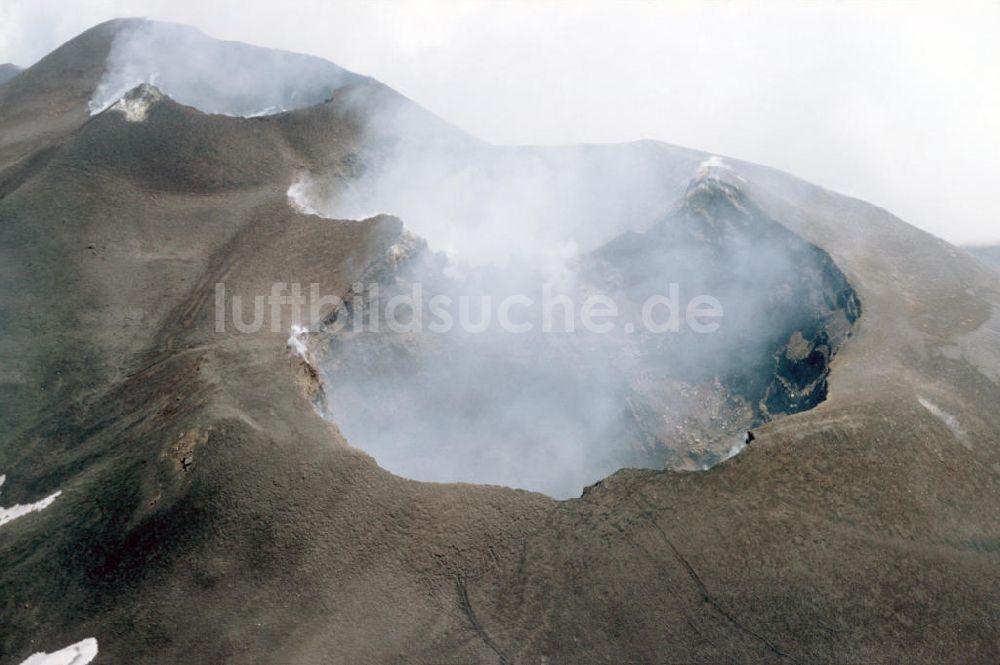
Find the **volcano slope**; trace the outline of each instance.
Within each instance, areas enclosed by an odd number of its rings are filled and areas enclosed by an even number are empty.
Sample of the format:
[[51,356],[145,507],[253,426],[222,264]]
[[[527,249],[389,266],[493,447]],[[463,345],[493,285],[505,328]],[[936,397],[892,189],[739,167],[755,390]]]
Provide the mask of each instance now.
[[[832,193],[769,169],[735,161],[742,195],[788,231],[828,253],[860,299],[862,315],[830,365],[826,400],[814,408],[768,421],[745,451],[705,472],[620,470],[569,501],[502,487],[413,482],[385,472],[317,413],[324,389],[310,363],[287,348],[287,328],[256,333],[215,332],[215,283],[247,298],[268,293],[273,282],[320,283],[326,293],[344,293],[401,240],[402,224],[391,216],[336,222],[290,208],[285,192],[303,173],[343,168],[371,137],[364,126],[384,103],[409,104],[375,81],[350,78],[320,104],[257,119],[204,114],[145,87],[130,94],[132,102],[90,117],[88,107],[116,35],[136,23],[118,20],[89,30],[0,87],[0,350],[3,360],[0,442],[1,505],[30,504],[60,491],[50,506],[0,525],[0,654],[6,663],[96,637],[99,663],[345,663],[996,662],[1000,656],[1000,343],[1000,279],[968,255],[868,204]],[[587,149],[595,165],[624,151],[642,157],[671,194],[682,194],[706,154],[648,143]],[[408,128],[441,139],[458,133],[419,111]]]

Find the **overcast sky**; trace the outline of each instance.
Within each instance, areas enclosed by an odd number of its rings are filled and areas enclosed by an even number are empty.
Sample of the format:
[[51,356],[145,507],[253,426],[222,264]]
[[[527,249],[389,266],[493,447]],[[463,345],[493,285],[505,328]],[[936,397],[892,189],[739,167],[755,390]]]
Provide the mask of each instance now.
[[474,135],[495,143],[610,142],[652,138],[774,166],[829,188],[864,198],[931,232],[957,243],[1000,241],[1000,1],[899,3],[648,3],[559,1],[490,3],[423,0],[399,3],[250,0],[77,0],[0,0],[0,59],[26,66],[92,24],[118,16],[138,16],[189,23],[214,36],[314,54],[381,80]]

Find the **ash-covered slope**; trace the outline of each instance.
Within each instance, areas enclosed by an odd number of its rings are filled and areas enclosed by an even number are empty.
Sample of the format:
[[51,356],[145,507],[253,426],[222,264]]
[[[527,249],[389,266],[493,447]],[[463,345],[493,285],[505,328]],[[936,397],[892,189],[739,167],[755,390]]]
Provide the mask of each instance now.
[[[742,179],[739,192],[769,219],[828,255],[861,301],[863,313],[829,367],[827,399],[815,408],[768,422],[742,454],[706,472],[620,471],[567,502],[500,487],[413,482],[383,471],[316,412],[323,390],[315,368],[287,344],[287,325],[272,331],[269,307],[260,333],[216,332],[215,284],[250,303],[277,282],[321,283],[324,292],[348,295],[352,284],[395,256],[404,226],[390,216],[343,222],[302,213],[288,205],[287,191],[309,173],[331,198],[355,196],[370,156],[407,142],[450,145],[478,168],[538,169],[541,150],[493,148],[463,137],[374,81],[351,79],[321,104],[258,119],[206,114],[148,89],[133,96],[143,111],[130,117],[128,104],[91,116],[88,108],[117,34],[132,22],[112,22],[89,30],[0,88],[0,352],[3,358],[0,443],[3,506],[29,505],[61,491],[49,506],[0,526],[0,653],[12,662],[96,637],[99,663],[302,662],[992,662],[998,659],[1000,491],[1000,279],[966,254],[870,205],[820,189],[775,171],[730,160]],[[654,201],[682,195],[705,155],[657,143],[573,149],[594,175],[625,154],[644,179],[661,179]]]

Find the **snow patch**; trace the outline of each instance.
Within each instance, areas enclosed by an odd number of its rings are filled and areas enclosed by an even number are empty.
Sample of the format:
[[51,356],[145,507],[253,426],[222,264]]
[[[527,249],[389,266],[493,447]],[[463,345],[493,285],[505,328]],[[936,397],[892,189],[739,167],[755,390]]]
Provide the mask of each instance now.
[[918,397],[919,403],[933,415],[937,418],[959,439],[964,439],[966,436],[966,432],[956,417],[948,413],[939,407],[930,400],[924,397]]
[[98,653],[98,644],[96,638],[88,638],[66,647],[50,654],[42,652],[35,653],[20,664],[22,665],[86,665],[92,661]]
[[[53,494],[35,503],[23,505],[15,505],[8,508],[0,508],[0,526],[32,512],[40,511],[52,504],[62,491],[58,491]],[[0,488],[4,484],[6,477],[5,475],[0,475]]]
[[282,105],[276,105],[267,107],[259,111],[249,113],[242,117],[253,118],[258,118],[287,112],[291,109]]

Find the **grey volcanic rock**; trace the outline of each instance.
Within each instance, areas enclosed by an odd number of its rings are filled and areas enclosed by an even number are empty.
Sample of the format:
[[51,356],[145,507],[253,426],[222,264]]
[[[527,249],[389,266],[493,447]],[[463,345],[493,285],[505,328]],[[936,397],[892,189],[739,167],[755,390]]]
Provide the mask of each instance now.
[[[0,454],[4,506],[28,505],[61,491],[49,506],[0,526],[0,653],[11,662],[96,637],[100,663],[332,663],[995,662],[999,659],[1000,535],[1000,276],[967,254],[864,202],[823,190],[771,169],[727,159],[742,178],[740,194],[759,216],[826,255],[859,301],[861,313],[824,374],[826,399],[813,408],[776,417],[756,428],[752,446],[706,472],[620,470],[566,501],[505,487],[412,482],[385,472],[316,411],[325,391],[315,368],[286,346],[289,331],[216,332],[215,283],[246,299],[267,294],[272,281],[314,283],[343,296],[402,241],[404,221],[382,215],[356,221],[326,219],[290,208],[286,192],[305,172],[332,175],[324,184],[335,194],[351,187],[359,159],[392,144],[392,135],[366,131],[377,111],[409,109],[406,140],[459,143],[485,161],[539,153],[488,147],[457,133],[375,81],[352,78],[318,104],[256,119],[208,114],[164,96],[144,95],[142,119],[112,108],[91,117],[88,106],[118,34],[135,22],[118,20],[90,29],[0,87]],[[583,149],[592,174],[622,152],[658,175],[663,197],[682,198],[704,153],[645,142]]]

